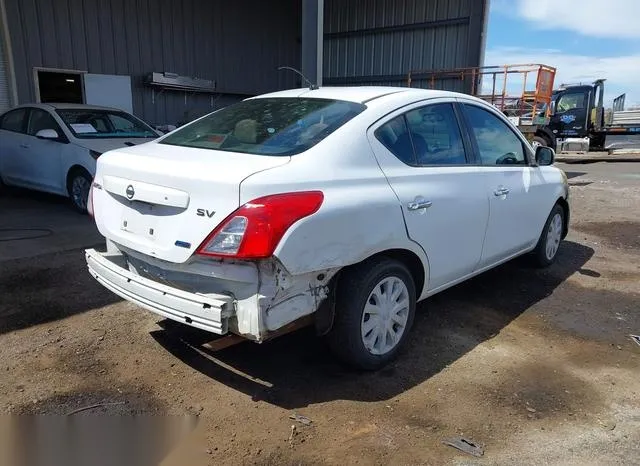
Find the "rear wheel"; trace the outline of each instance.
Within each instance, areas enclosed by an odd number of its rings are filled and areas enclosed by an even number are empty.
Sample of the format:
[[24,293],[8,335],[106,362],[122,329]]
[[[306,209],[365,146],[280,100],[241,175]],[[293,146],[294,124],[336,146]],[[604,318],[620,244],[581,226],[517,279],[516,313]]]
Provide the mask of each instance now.
[[374,370],[381,368],[394,358],[406,340],[413,323],[416,304],[416,294],[414,281],[410,272],[403,263],[387,258],[376,258],[344,271],[338,284],[335,323],[329,335],[329,343],[334,353],[345,362],[359,369]]
[[92,178],[86,170],[78,168],[72,171],[68,176],[67,189],[73,207],[80,213],[87,213],[87,204],[92,182]]
[[564,229],[564,223],[565,215],[564,210],[560,205],[556,204],[552,210],[546,222],[536,247],[532,253],[535,264],[540,267],[546,267],[550,265],[555,261],[560,244],[562,240]]

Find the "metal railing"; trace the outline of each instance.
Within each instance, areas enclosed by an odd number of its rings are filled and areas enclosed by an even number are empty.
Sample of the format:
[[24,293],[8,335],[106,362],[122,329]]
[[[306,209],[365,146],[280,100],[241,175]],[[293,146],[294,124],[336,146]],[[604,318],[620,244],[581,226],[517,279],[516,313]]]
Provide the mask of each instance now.
[[490,103],[509,116],[516,116],[522,119],[530,119],[533,124],[539,123],[544,124],[550,117],[553,89],[556,73],[556,68],[541,64],[520,64],[512,65],[460,68],[448,70],[416,70],[408,72],[407,83],[409,87],[417,86],[435,89],[437,84],[447,80],[457,80],[461,81],[466,92]]

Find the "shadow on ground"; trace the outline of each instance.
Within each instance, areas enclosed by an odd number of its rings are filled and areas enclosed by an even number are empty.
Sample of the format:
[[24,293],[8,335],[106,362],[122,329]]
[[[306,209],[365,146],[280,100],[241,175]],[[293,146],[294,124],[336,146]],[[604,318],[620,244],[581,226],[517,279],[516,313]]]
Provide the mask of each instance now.
[[44,323],[54,321],[121,301],[119,297],[97,283],[88,273],[83,250],[79,249],[57,253],[40,255],[36,257],[4,261],[0,265],[0,334],[6,333]]
[[19,188],[9,187],[4,187],[1,193],[0,202],[0,206],[6,203],[8,208],[15,202],[25,202],[30,203],[35,200],[38,203],[53,206],[63,206],[71,209],[70,203],[68,199],[62,196]]
[[153,332],[152,336],[169,352],[196,370],[216,381],[247,394],[256,400],[261,400],[289,409],[293,409],[330,400],[343,399],[366,401],[387,400],[427,380],[480,344],[496,335],[503,328],[532,306],[548,296],[571,275],[582,268],[594,253],[594,249],[569,241],[563,243],[556,265],[546,270],[536,270],[527,266],[524,259],[513,261],[433,297],[420,305],[408,345],[396,362],[376,373],[357,373],[337,363],[332,357],[323,341],[315,337],[312,331],[304,330],[261,345],[244,343],[213,354],[198,346],[211,336],[171,322],[162,322],[165,329]]

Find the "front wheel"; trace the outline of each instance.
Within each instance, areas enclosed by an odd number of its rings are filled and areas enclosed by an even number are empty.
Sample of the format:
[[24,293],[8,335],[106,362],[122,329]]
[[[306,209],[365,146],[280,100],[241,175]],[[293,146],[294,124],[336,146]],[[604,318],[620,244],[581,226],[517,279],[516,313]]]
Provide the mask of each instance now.
[[87,213],[87,207],[88,199],[92,182],[92,178],[86,170],[78,169],[69,174],[67,187],[70,200],[74,209],[83,214]]
[[540,267],[546,267],[551,265],[555,261],[560,244],[563,236],[565,215],[564,210],[560,205],[556,204],[552,210],[546,222],[538,242],[532,254],[533,259],[536,265]]
[[549,145],[546,139],[542,137],[538,136],[535,136],[532,140],[532,146],[535,151],[538,147],[548,147]]
[[413,323],[416,305],[416,293],[414,281],[410,272],[403,263],[387,258],[376,258],[346,270],[342,275],[338,284],[335,321],[329,336],[329,343],[334,353],[345,362],[356,368],[364,370],[377,370],[395,358],[399,350],[405,342]]

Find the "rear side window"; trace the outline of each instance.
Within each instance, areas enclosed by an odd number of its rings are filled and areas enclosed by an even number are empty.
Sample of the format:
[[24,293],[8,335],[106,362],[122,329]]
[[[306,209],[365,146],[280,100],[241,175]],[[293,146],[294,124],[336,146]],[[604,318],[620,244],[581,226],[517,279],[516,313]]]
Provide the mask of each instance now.
[[437,165],[461,165],[466,164],[465,150],[458,122],[452,104],[448,103],[430,105],[408,112],[406,117],[413,141],[418,165],[422,166]]
[[364,110],[366,106],[356,103],[324,99],[282,98],[264,98],[247,100],[224,108],[178,130],[160,141],[161,144],[272,156],[289,156],[305,151],[319,142]]
[[449,103],[427,105],[408,112],[391,120],[376,130],[376,138],[401,161],[408,165],[414,166],[463,165],[467,163],[462,135],[453,106]]
[[391,152],[401,161],[408,165],[416,165],[415,156],[405,117],[402,115],[388,122],[376,130],[375,134],[377,139]]
[[23,133],[24,129],[25,118],[27,111],[25,108],[21,108],[9,112],[4,115],[0,124],[0,128],[4,130]]

